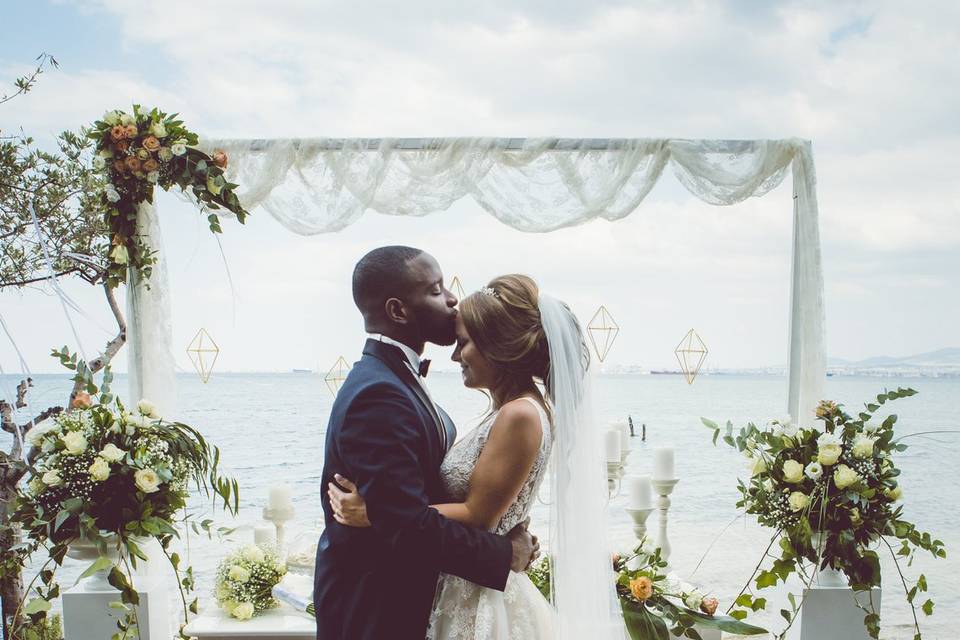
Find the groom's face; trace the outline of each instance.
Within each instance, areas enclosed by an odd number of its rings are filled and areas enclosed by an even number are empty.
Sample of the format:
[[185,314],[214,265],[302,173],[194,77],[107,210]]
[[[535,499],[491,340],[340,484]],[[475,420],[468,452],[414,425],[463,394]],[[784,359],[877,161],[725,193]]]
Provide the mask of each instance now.
[[444,346],[452,345],[456,340],[456,331],[455,327],[457,298],[444,286],[443,274],[437,261],[429,254],[423,253],[408,263],[408,275],[410,279],[410,293],[403,299],[410,312],[412,324],[419,332],[421,340]]

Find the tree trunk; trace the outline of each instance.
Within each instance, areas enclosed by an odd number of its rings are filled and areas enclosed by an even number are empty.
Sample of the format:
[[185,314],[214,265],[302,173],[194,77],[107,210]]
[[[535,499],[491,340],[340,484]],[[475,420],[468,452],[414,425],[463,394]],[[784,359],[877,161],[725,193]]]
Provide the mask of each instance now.
[[[22,573],[18,571],[8,571],[0,581],[0,599],[2,599],[3,637],[11,640],[15,638],[13,632],[15,615],[18,607],[23,598],[23,588]],[[4,525],[8,524],[15,495],[16,482],[9,483],[5,467],[0,486],[0,524]],[[18,530],[14,530],[13,534],[5,535],[0,531],[0,549],[2,553],[0,559],[6,560],[10,549],[21,541]],[[6,458],[5,463],[10,461]]]

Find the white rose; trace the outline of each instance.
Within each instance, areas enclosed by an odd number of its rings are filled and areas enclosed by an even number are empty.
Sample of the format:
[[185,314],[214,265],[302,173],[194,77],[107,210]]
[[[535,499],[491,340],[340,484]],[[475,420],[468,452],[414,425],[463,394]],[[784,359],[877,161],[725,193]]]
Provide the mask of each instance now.
[[98,155],[93,158],[92,163],[93,168],[97,170],[101,170],[105,168],[106,164],[105,158]]
[[254,605],[249,602],[241,602],[233,610],[231,614],[234,617],[239,620],[247,620],[251,619],[254,613]]
[[118,462],[123,459],[126,454],[126,451],[119,448],[112,443],[108,443],[99,454],[100,457],[109,462]]
[[105,195],[109,202],[114,203],[118,202],[121,198],[119,193],[112,185],[108,185],[105,189]]
[[765,461],[761,455],[757,457],[752,459],[751,464],[751,475],[754,476],[761,474],[767,471],[767,466]]
[[883,494],[888,498],[895,501],[900,499],[902,495],[902,491],[901,486],[897,485],[891,489],[886,489]]
[[135,120],[133,116],[122,111],[119,116],[120,120],[120,124],[122,124],[125,126],[135,124]]
[[161,482],[159,477],[154,470],[148,468],[136,471],[134,476],[136,487],[145,493],[152,493],[158,491]]
[[817,461],[824,466],[829,466],[837,463],[842,453],[842,447],[838,444],[826,444],[819,447],[817,457]]
[[854,457],[862,459],[872,457],[876,438],[864,436],[857,436],[854,442],[852,450]]
[[160,418],[160,416],[155,405],[147,399],[141,399],[137,405],[139,413],[144,416],[156,419]]
[[146,179],[147,177],[148,182],[156,184],[159,179],[159,171],[152,171],[147,174]]
[[120,121],[120,114],[116,110],[112,110],[106,112],[103,117],[104,122],[111,126],[117,125]]
[[42,443],[41,448],[42,453],[52,453],[56,448],[56,442],[51,439],[45,439]]
[[794,460],[788,460],[783,463],[782,469],[785,481],[789,483],[794,484],[801,482],[804,476],[804,467],[801,463]]
[[703,600],[704,596],[699,590],[693,590],[684,597],[684,604],[690,609],[698,611]]
[[169,147],[161,147],[157,153],[159,159],[164,162],[169,162],[173,157],[173,153]]
[[810,497],[800,491],[796,491],[790,494],[788,501],[790,507],[793,512],[798,512],[806,508],[810,503]]
[[28,484],[28,490],[32,496],[36,496],[43,492],[45,485],[41,479],[34,477]]
[[265,559],[265,555],[262,549],[255,545],[249,545],[244,547],[241,553],[244,560],[253,563],[257,563],[261,562]]
[[869,422],[863,425],[863,429],[864,433],[869,434],[873,434],[880,430],[881,426],[878,422]]
[[807,465],[804,472],[811,480],[818,481],[822,477],[823,473],[823,469],[822,465],[818,462],[812,462]]
[[176,143],[170,146],[170,150],[173,156],[181,156],[185,154],[187,149],[185,144],[180,143]]
[[846,465],[840,464],[834,472],[834,481],[838,489],[843,489],[855,484],[861,480],[860,476],[852,469]]
[[89,468],[88,471],[92,478],[96,481],[101,482],[106,480],[110,474],[110,468],[109,464],[105,459],[98,457]]
[[818,447],[822,447],[826,445],[842,445],[843,441],[841,436],[835,433],[825,432],[818,437],[817,440]]
[[44,484],[48,486],[54,487],[62,485],[62,480],[57,471],[51,470],[44,473],[41,479]]
[[158,138],[162,138],[166,136],[167,132],[163,123],[161,122],[156,122],[151,125],[149,129],[150,133]]
[[233,580],[240,583],[246,583],[250,578],[250,573],[247,569],[240,565],[234,565],[229,568],[228,575],[229,579]]
[[69,432],[61,438],[68,453],[74,455],[78,455],[84,452],[88,445],[86,438],[84,437],[82,433],[74,431],[75,432]]
[[37,424],[27,433],[26,440],[30,445],[35,447],[39,445],[43,437],[55,429],[57,425],[53,420],[48,419]]

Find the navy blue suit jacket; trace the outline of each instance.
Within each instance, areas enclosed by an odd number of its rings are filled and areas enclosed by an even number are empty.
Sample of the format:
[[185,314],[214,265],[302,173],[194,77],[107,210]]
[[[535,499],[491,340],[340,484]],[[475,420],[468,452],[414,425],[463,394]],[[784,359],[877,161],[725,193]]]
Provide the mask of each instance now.
[[[446,452],[439,429],[444,428],[451,444],[457,435],[451,419],[441,410],[437,415],[397,347],[368,339],[361,359],[353,368],[338,393],[332,409],[326,435],[324,467],[322,477],[322,499],[326,527],[318,545],[314,596],[318,640],[423,640],[440,572],[456,575],[483,586],[503,591],[509,573],[512,549],[509,539],[446,519],[428,505],[446,501],[438,470]],[[333,517],[326,489],[335,472],[354,480],[366,502],[371,528],[353,528],[340,525]]]

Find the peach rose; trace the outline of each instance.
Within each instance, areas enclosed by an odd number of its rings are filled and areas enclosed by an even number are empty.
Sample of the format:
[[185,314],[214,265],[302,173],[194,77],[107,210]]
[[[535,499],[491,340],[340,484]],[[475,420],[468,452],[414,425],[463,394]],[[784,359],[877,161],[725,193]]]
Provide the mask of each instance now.
[[620,564],[622,559],[619,553],[613,553],[611,557],[612,563],[614,570],[617,570],[619,565]]
[[126,136],[126,128],[121,125],[116,125],[111,128],[110,133],[112,140],[116,142],[125,138]]
[[138,130],[135,124],[131,124],[124,127],[124,131],[125,137],[130,139],[137,138]]
[[125,161],[126,168],[130,171],[135,172],[140,170],[140,160],[134,156],[128,156]]
[[143,147],[149,151],[153,152],[158,150],[161,145],[159,140],[155,136],[151,135],[145,138],[142,143]]
[[632,594],[638,601],[644,601],[652,596],[653,591],[653,587],[651,579],[645,576],[640,576],[640,577],[630,580],[629,587]]
[[150,172],[158,170],[159,164],[157,160],[150,158],[143,163],[142,167],[145,172]]
[[715,597],[705,597],[702,601],[700,607],[701,611],[706,614],[712,616],[716,613],[719,603],[718,599]]
[[224,151],[220,150],[215,150],[212,156],[212,160],[213,164],[221,168],[226,168],[228,163],[228,156]]
[[92,400],[90,394],[81,390],[76,395],[71,402],[71,406],[76,409],[86,409],[92,406]]
[[829,418],[835,416],[839,411],[838,405],[833,401],[824,400],[820,402],[816,408],[815,414],[819,418]]
[[120,159],[113,161],[113,168],[116,172],[120,173],[124,173],[126,169],[126,166],[124,161]]

